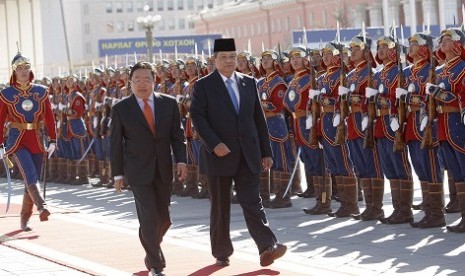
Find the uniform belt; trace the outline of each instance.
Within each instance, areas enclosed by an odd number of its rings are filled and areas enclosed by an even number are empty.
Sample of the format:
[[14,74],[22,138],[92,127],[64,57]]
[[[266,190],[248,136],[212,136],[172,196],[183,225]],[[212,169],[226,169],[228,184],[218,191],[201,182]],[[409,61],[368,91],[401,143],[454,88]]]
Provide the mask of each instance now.
[[437,106],[436,109],[438,113],[455,113],[455,112],[459,113],[460,112],[460,108],[459,107],[451,106]]
[[377,109],[377,116],[381,116],[390,115],[390,109],[386,107],[382,107],[381,109]]
[[349,107],[351,113],[362,112],[362,106],[358,105],[353,105]]
[[334,105],[322,105],[321,107],[321,111],[327,113],[334,113],[335,109]]
[[408,107],[408,111],[411,112],[415,112],[420,110],[422,108],[419,106],[413,105],[409,105]]
[[82,117],[74,116],[67,116],[67,118],[68,120],[73,119],[78,119]]
[[296,111],[292,113],[293,118],[295,119],[299,118],[304,117],[307,115],[307,111],[305,110],[296,110]]
[[39,123],[28,123],[14,122],[10,122],[10,127],[19,129],[20,130],[31,130],[38,129],[39,127]]
[[265,117],[268,118],[281,115],[281,112],[265,112]]

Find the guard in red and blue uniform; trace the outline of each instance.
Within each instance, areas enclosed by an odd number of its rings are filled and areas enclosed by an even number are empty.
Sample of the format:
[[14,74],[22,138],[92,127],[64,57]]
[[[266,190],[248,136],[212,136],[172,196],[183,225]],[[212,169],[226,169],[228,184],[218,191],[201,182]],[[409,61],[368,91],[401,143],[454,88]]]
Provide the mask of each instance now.
[[341,206],[337,211],[328,215],[338,217],[347,217],[359,214],[358,199],[357,183],[352,162],[350,158],[347,144],[338,144],[336,141],[336,131],[341,119],[338,91],[340,85],[344,85],[341,81],[341,74],[345,74],[346,69],[341,58],[342,45],[332,42],[326,44],[322,51],[323,63],[326,68],[326,73],[319,77],[317,84],[318,90],[310,92],[313,99],[316,93],[321,107],[321,128],[322,138],[320,143],[323,145],[323,150],[325,162],[330,174],[335,176]]
[[[289,57],[291,65],[291,70],[293,77],[288,86],[284,99],[284,106],[292,115],[292,126],[296,144],[300,149],[300,159],[304,164],[306,175],[307,184],[312,185],[325,186],[321,184],[323,172],[321,149],[316,145],[311,145],[309,141],[310,131],[306,124],[307,112],[309,101],[309,89],[311,89],[312,77],[309,70],[310,65],[307,56],[307,49],[300,47],[295,47],[289,53]],[[318,212],[327,213],[330,206],[330,202],[326,201],[324,206],[317,205]],[[285,175],[281,174],[280,178],[282,182],[289,181],[290,173]],[[291,205],[290,199],[290,195],[286,194],[284,201],[288,201],[287,205]],[[289,196],[288,200],[285,198]]]
[[87,131],[83,117],[86,110],[85,105],[86,105],[86,101],[77,82],[78,81],[77,76],[73,75],[66,76],[65,86],[68,91],[67,100],[66,99],[67,105],[63,111],[63,112],[67,122],[66,135],[70,142],[70,146],[71,150],[69,158],[69,169],[71,177],[71,184],[78,185],[89,183],[88,177],[89,171],[88,159],[84,158],[80,160],[83,157],[85,149],[85,141],[87,137]]
[[382,205],[384,190],[384,179],[379,161],[376,147],[372,148],[368,148],[364,147],[365,133],[368,123],[367,106],[367,100],[365,97],[365,89],[372,80],[376,64],[370,50],[372,42],[371,38],[358,35],[352,38],[349,45],[351,54],[350,59],[354,67],[348,74],[346,80],[347,87],[339,86],[339,97],[346,96],[349,107],[349,112],[347,120],[347,140],[350,153],[350,158],[354,165],[354,169],[359,181],[359,183],[364,192],[366,207],[362,214],[353,218],[364,220],[377,220],[384,216]]
[[271,203],[270,198],[270,175],[266,172],[262,172],[260,176],[260,194],[262,201],[262,205],[266,207],[281,208],[290,207],[288,197],[283,195],[287,187],[289,179],[289,175],[292,171],[291,164],[293,158],[291,146],[289,138],[289,131],[283,113],[284,98],[287,88],[286,84],[282,77],[283,73],[281,68],[278,63],[278,54],[272,50],[265,50],[261,55],[260,74],[265,76],[258,81],[257,86],[258,91],[261,101],[262,108],[265,115],[268,127],[270,141],[273,152],[273,164],[271,171],[272,182],[277,193],[275,198]]
[[396,42],[393,37],[388,36],[380,38],[377,42],[377,53],[375,59],[379,64],[383,64],[383,68],[373,75],[373,87],[366,87],[366,98],[375,97],[375,101],[377,117],[374,127],[374,135],[379,156],[379,161],[385,177],[389,179],[394,210],[389,217],[380,219],[381,223],[390,224],[409,223],[413,221],[412,207],[413,195],[413,184],[410,164],[408,160],[406,146],[402,151],[394,152],[394,146],[395,132],[399,127],[399,123],[397,119],[396,95],[395,91],[398,86],[398,80],[402,72],[399,72],[397,47]]
[[436,101],[437,107],[437,135],[447,168],[454,178],[456,190],[461,212],[461,220],[458,224],[446,227],[449,232],[465,233],[465,146],[464,142],[465,132],[465,53],[464,45],[465,41],[465,35],[462,30],[456,28],[443,30],[440,37],[438,55],[445,60],[445,64],[437,68],[436,73],[436,84],[426,83],[426,93],[432,95]]
[[424,217],[419,221],[410,223],[412,227],[419,228],[429,228],[446,226],[443,210],[444,206],[443,180],[438,158],[438,145],[436,137],[436,122],[432,120],[429,131],[431,131],[431,140],[427,146],[422,146],[422,142],[428,119],[426,115],[427,99],[425,91],[425,85],[432,77],[434,81],[435,63],[431,63],[433,43],[433,38],[427,34],[417,33],[409,38],[409,50],[407,58],[412,64],[404,69],[404,78],[403,88],[396,88],[396,98],[401,101],[405,102],[408,111],[407,116],[407,122],[405,128],[405,141],[408,147],[412,165],[420,181],[422,193],[423,201],[421,205],[425,213]]
[[[19,52],[12,60],[13,73],[10,79],[10,87],[6,88],[0,92],[0,125],[4,126],[8,122],[10,126],[7,140],[4,142],[4,127],[0,128],[0,156],[5,162],[4,155],[14,160],[21,173],[25,184],[20,224],[22,231],[31,231],[28,223],[33,211],[33,205],[36,205],[39,215],[40,221],[47,221],[50,214],[40,191],[39,177],[41,176],[43,161],[56,150],[56,131],[54,118],[46,87],[32,83],[34,76],[31,70],[31,61]],[[48,134],[48,141],[44,142],[40,132]],[[42,124],[47,131],[40,130]]]

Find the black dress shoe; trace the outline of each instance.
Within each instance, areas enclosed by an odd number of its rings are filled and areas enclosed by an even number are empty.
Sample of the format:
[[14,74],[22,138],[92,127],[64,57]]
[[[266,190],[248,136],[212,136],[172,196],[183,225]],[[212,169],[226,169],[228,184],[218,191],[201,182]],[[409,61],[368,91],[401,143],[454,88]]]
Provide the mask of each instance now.
[[219,257],[218,259],[217,257],[215,264],[218,266],[229,266],[230,262],[229,258],[227,257]]
[[150,270],[150,275],[153,276],[166,276],[166,274],[164,274],[163,269],[157,269],[153,268],[151,269]]
[[273,261],[281,257],[286,253],[287,249],[286,245],[280,244],[275,244],[275,245],[269,248],[260,254],[260,265],[263,267],[271,265],[271,264],[275,262]]

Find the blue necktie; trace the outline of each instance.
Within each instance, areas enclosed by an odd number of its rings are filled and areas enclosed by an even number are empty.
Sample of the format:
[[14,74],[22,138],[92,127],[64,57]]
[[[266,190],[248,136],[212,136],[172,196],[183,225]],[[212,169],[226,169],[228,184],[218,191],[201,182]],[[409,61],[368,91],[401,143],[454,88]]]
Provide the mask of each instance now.
[[239,114],[239,105],[238,100],[236,96],[236,95],[232,86],[233,81],[231,79],[227,79],[226,81],[226,85],[228,92],[233,104],[237,114],[238,112]]

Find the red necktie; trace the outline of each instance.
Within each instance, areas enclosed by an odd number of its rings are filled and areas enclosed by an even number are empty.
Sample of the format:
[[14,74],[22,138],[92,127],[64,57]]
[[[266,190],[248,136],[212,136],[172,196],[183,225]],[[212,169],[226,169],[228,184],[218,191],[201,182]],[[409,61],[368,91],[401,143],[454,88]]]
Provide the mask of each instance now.
[[149,126],[153,134],[155,135],[155,124],[153,116],[154,116],[151,108],[149,104],[148,103],[148,99],[143,99],[144,103],[144,105],[143,112]]

